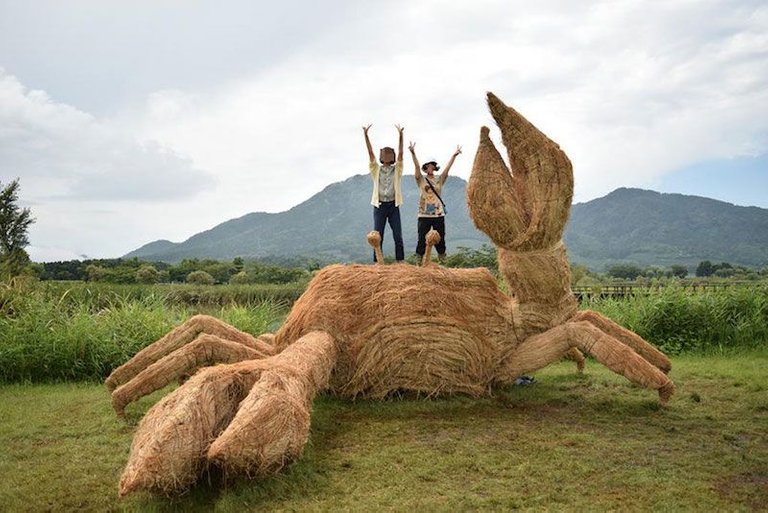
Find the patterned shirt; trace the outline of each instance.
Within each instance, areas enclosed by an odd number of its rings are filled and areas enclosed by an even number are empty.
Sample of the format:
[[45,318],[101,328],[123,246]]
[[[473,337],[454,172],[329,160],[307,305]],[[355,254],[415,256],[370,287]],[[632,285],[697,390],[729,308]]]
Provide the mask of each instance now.
[[444,216],[444,210],[443,205],[427,182],[428,178],[438,195],[442,193],[442,187],[445,181],[443,175],[429,179],[425,174],[421,178],[417,178],[417,184],[419,188],[420,195],[418,213],[418,217],[440,217]]

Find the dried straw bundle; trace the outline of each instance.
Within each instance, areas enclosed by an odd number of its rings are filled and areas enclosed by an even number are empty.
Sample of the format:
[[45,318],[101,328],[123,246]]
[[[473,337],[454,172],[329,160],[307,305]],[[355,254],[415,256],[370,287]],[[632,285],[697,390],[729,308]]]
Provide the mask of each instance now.
[[128,362],[113,370],[109,377],[105,380],[105,384],[110,391],[129,381],[147,367],[192,341],[202,333],[210,334],[234,343],[240,344],[252,349],[262,356],[274,355],[274,350],[267,340],[255,337],[239,330],[213,317],[205,315],[196,315],[183,324],[172,330],[159,340],[143,349],[131,358]]
[[441,238],[440,234],[432,227],[425,236],[426,248],[424,256],[423,254],[421,265],[424,266],[431,265],[431,254],[432,248],[440,242]]
[[129,459],[119,483],[119,493],[122,496],[139,488],[158,493],[174,493],[185,489],[195,482],[206,466],[206,454],[210,443],[229,423],[237,410],[237,406],[258,378],[261,371],[256,360],[234,364],[224,373],[221,367],[210,367],[202,370],[182,386],[164,398],[149,410],[139,425],[132,444]]
[[547,249],[560,242],[570,210],[573,192],[573,179],[572,166],[567,156],[558,146],[515,110],[507,106],[492,93],[488,93],[488,103],[491,113],[500,129],[511,167],[511,172],[490,139],[488,127],[482,127],[480,141],[467,191],[470,214],[476,226],[490,237],[498,246],[518,251]]
[[671,369],[671,362],[667,356],[635,333],[627,329],[608,318],[596,312],[589,310],[585,310],[577,313],[573,318],[574,321],[586,321],[593,325],[605,333],[619,340],[631,348],[645,359],[663,372],[668,373]]
[[335,345],[327,334],[309,333],[280,354],[264,359],[206,368],[159,402],[142,419],[134,438],[128,463],[120,480],[119,493],[124,495],[139,488],[161,493],[177,493],[194,483],[210,461],[226,461],[225,469],[251,475],[277,469],[300,455],[308,435],[310,406],[315,393],[326,386],[336,359]]
[[264,353],[245,345],[223,339],[214,335],[201,335],[186,346],[184,351],[176,351],[150,365],[129,382],[118,387],[112,394],[112,405],[118,415],[122,416],[127,405],[137,399],[162,388],[174,381],[178,377],[192,375],[200,368],[219,363],[234,363],[242,361],[262,358]]
[[383,252],[381,246],[381,236],[379,232],[374,230],[368,233],[367,237],[367,241],[374,249],[377,264],[384,264],[384,259]]
[[220,463],[226,471],[251,476],[275,471],[300,456],[309,434],[311,402],[319,390],[326,388],[337,359],[337,349],[329,334],[311,331],[280,354],[262,363],[264,369],[259,380],[240,405],[238,412],[228,427],[213,443],[208,452],[209,461]]
[[570,271],[564,246],[560,243],[547,250],[521,252],[517,252],[500,248],[497,253],[499,268],[520,306],[518,313],[520,322],[524,328],[524,332],[517,333],[522,339],[561,324],[573,316],[577,310],[577,302],[571,291],[570,284]]
[[512,108],[505,105],[493,94],[488,93],[489,108],[501,131],[512,171],[508,168],[490,138],[488,128],[482,127],[480,141],[467,191],[469,210],[474,223],[491,238],[498,247],[499,268],[521,306],[521,321],[526,329],[521,335],[525,337],[560,324],[575,314],[577,305],[570,288],[570,270],[564,245],[560,241],[569,214],[573,191],[572,165],[563,151],[552,141]]
[[661,369],[657,367],[620,340],[602,330],[590,322],[585,320],[567,322],[528,338],[514,351],[506,356],[496,376],[503,382],[532,370],[541,368],[561,358],[575,345],[587,352],[612,371],[641,386],[659,391],[660,402],[665,403],[674,392],[675,388],[672,382]]
[[[249,359],[243,362],[206,368],[150,410],[139,427],[120,486],[121,495],[138,488],[175,493],[189,486],[211,462],[237,474],[256,475],[273,471],[299,456],[308,436],[310,403],[316,392],[327,387],[339,395],[380,397],[401,389],[428,394],[459,392],[475,395],[486,394],[493,383],[506,383],[569,355],[582,369],[584,361],[580,349],[633,382],[658,391],[662,404],[672,396],[674,385],[665,374],[670,368],[669,359],[641,338],[596,312],[577,312],[571,289],[567,255],[561,239],[573,195],[572,165],[558,146],[512,109],[489,93],[488,102],[508,150],[513,173],[508,170],[484,127],[468,188],[469,208],[474,221],[498,246],[499,265],[514,295],[506,297],[486,269],[446,269],[439,267],[335,265],[321,270],[295,305],[278,333],[255,338],[209,317],[198,315],[120,367],[107,379],[116,409],[202,364]],[[379,233],[371,232],[367,238],[382,263]],[[428,249],[437,242],[430,231]]]
[[486,392],[502,345],[515,346],[517,342],[512,327],[512,309],[516,303],[501,292],[486,269],[446,269],[439,267],[336,265],[321,270],[305,293],[295,304],[284,325],[276,334],[275,342],[279,350],[309,330],[321,330],[330,334],[337,342],[340,354],[331,385],[334,392],[350,396],[362,395],[380,397],[400,388],[428,393],[460,391],[476,395]]

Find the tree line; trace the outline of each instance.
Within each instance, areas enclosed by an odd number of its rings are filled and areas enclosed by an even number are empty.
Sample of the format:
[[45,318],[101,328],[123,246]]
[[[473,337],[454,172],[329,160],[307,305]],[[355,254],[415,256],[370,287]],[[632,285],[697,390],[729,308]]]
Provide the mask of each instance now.
[[[210,259],[185,259],[175,265],[158,261],[150,262],[137,259],[103,259],[75,260],[30,264],[30,273],[42,280],[70,280],[124,284],[139,283],[250,284],[272,283],[276,284],[296,282],[309,279],[314,271],[321,267],[320,263],[310,260],[289,260],[285,266],[261,260],[247,260],[238,256],[231,261],[222,261]],[[461,248],[447,259],[446,265],[450,267],[488,267],[491,271],[496,272],[496,250],[493,246],[485,245],[478,249]],[[413,257],[411,263],[417,263]]]
[[230,261],[221,261],[209,259],[186,259],[176,264],[161,262],[147,262],[136,258],[126,259],[106,259],[78,260],[33,264],[37,269],[37,276],[42,280],[73,280],[125,284],[138,283],[153,284],[151,283],[237,284],[288,283],[300,281],[310,276],[310,270],[306,268],[288,267],[273,265],[254,260],[250,262],[238,257]]
[[[608,277],[629,280],[634,280],[641,277],[648,278],[687,278],[690,270],[684,265],[672,265],[666,268],[653,266],[643,267],[633,264],[616,264],[608,267],[606,273]],[[695,270],[695,277],[707,277],[729,278],[736,277],[743,279],[755,279],[762,276],[768,276],[768,267],[758,270],[725,262],[714,264],[708,260],[700,261]]]
[[[78,260],[30,264],[34,275],[43,280],[71,280],[125,284],[137,283],[253,284],[297,282],[311,278],[313,272],[321,267],[318,263],[311,262],[293,266],[286,266],[238,257],[229,262],[209,259],[186,259],[176,264],[143,261],[137,258],[125,259],[104,259]],[[588,283],[602,283],[614,279],[628,281],[656,279],[686,278],[689,273],[688,268],[682,265],[641,267],[634,264],[618,264],[607,267],[605,273],[595,272],[581,265],[572,265],[572,281],[574,285]],[[497,273],[496,249],[492,246],[484,245],[477,249],[462,247],[448,257],[444,263],[445,267],[464,268],[487,267],[492,273]],[[768,278],[768,266],[760,271],[724,262],[714,264],[703,260],[696,268],[696,277],[738,278],[746,280]],[[416,264],[416,258],[411,256],[407,263]]]

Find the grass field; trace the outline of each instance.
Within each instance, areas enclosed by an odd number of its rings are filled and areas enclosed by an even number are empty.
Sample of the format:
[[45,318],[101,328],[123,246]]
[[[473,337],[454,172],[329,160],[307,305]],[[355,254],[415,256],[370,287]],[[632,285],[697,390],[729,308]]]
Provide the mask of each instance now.
[[768,510],[768,354],[764,350],[724,356],[682,356],[674,358],[672,376],[679,388],[669,407],[658,407],[655,394],[635,386],[590,360],[585,375],[576,375],[571,364],[561,363],[539,372],[536,385],[498,391],[494,397],[477,400],[459,396],[432,400],[414,399],[352,402],[324,396],[315,401],[311,437],[303,459],[276,476],[262,480],[222,482],[221,476],[212,475],[187,494],[173,499],[138,495],[119,500],[116,495],[117,480],[125,463],[136,422],[159,394],[146,398],[128,409],[128,424],[114,417],[106,390],[99,383],[0,385],[0,511],[135,511],[407,511],[538,510],[605,511],[753,511]]

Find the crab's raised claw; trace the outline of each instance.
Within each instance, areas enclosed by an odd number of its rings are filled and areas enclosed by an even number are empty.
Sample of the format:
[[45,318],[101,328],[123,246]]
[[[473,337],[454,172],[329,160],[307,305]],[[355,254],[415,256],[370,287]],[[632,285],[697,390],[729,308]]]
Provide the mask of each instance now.
[[489,137],[489,129],[484,126],[481,130],[480,142],[474,162],[471,176],[468,184],[467,193],[469,212],[476,227],[488,235],[497,246],[507,246],[529,227],[530,217],[527,211],[526,192],[522,180],[512,176],[503,159]]
[[488,235],[497,246],[517,251],[526,251],[550,248],[560,240],[567,220],[573,193],[573,175],[571,163],[560,147],[540,131],[515,110],[507,106],[492,93],[488,93],[487,101],[492,115],[501,132],[503,142],[507,149],[511,170],[511,174],[489,137],[488,127],[481,128],[480,142],[468,188],[468,198],[470,213],[477,227]]

